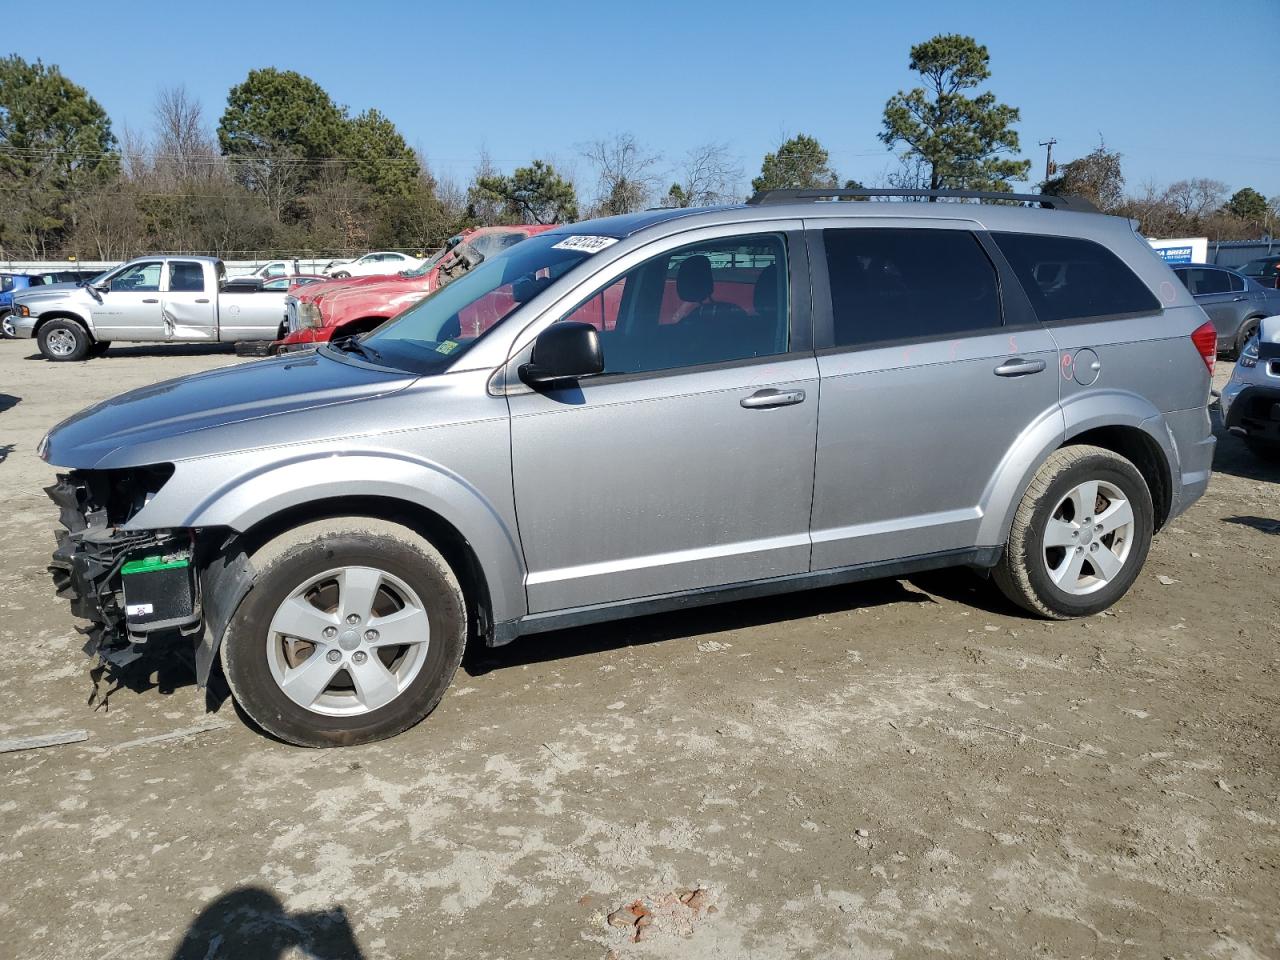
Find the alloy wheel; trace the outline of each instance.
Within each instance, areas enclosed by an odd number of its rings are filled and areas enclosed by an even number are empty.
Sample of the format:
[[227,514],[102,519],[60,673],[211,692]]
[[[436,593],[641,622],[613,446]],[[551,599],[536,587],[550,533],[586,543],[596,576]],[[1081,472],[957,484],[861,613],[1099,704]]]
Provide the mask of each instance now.
[[1111,483],[1090,480],[1075,486],[1058,503],[1050,514],[1043,535],[1043,562],[1052,582],[1066,593],[1079,596],[1090,594],[1104,587],[1121,573],[1133,547],[1134,517],[1133,508],[1121,490]]

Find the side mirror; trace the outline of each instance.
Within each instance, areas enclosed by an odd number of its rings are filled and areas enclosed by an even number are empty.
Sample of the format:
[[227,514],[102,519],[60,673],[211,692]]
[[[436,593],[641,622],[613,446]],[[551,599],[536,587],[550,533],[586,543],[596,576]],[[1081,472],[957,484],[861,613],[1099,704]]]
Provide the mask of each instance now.
[[604,371],[604,359],[597,329],[589,323],[569,321],[556,323],[546,329],[534,340],[530,362],[522,365],[519,370],[520,378],[529,385],[548,385],[557,381],[574,380],[599,374]]
[[94,285],[97,290],[102,293],[109,292],[111,286],[109,280],[108,282],[104,282]]

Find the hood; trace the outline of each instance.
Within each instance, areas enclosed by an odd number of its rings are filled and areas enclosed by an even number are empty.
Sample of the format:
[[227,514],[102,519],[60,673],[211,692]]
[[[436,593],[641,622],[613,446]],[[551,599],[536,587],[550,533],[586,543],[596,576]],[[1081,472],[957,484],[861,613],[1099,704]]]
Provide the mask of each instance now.
[[62,282],[48,285],[41,285],[13,291],[15,303],[22,303],[32,306],[48,301],[72,299],[90,299],[90,295],[82,289],[79,284],[70,282]]
[[342,289],[325,296],[323,308],[325,316],[330,316],[348,302],[358,302],[365,305],[374,304],[387,305],[394,314],[420,300],[435,287],[439,273],[434,269],[419,277],[387,277],[369,278],[378,281]]
[[300,302],[311,301],[323,296],[327,297],[337,292],[386,282],[390,279],[401,279],[396,275],[377,275],[342,279],[332,279],[309,284],[292,293]]
[[316,433],[333,436],[338,418],[311,418],[304,429],[288,418],[308,410],[364,401],[403,389],[418,379],[412,374],[311,353],[235,365],[159,383],[114,397],[76,414],[53,428],[41,444],[41,458],[57,466],[84,469],[138,466],[317,438]]

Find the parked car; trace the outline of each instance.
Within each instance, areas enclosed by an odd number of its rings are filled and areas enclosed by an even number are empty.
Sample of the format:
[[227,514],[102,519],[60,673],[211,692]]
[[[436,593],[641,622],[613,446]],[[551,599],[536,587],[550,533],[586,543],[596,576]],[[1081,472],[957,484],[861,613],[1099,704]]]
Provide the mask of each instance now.
[[382,276],[395,274],[401,271],[417,269],[424,261],[399,252],[372,252],[354,260],[326,266],[325,273],[337,279],[360,276]]
[[529,236],[551,229],[548,225],[512,225],[469,229],[449,239],[444,248],[417,268],[392,277],[366,277],[315,285],[286,299],[286,326],[275,349],[281,352],[309,348],[338,336],[368,331],[411,306],[478,263],[495,256]]
[[1252,260],[1237,268],[1238,272],[1265,287],[1272,288],[1280,288],[1280,256],[1269,256]]
[[1225,424],[1229,432],[1242,438],[1247,446],[1261,458],[1280,462],[1280,315],[1262,319],[1257,331],[1243,346],[1230,380],[1221,392],[1220,404]]
[[328,278],[320,275],[291,275],[268,278],[255,277],[246,275],[227,279],[220,288],[225,292],[254,291],[285,293],[319,282],[328,282]]
[[1192,294],[1197,304],[1203,308],[1213,323],[1224,355],[1236,357],[1244,345],[1257,331],[1259,322],[1263,317],[1280,312],[1280,290],[1270,290],[1253,280],[1231,269],[1205,264],[1174,265],[1174,272]]
[[112,341],[154,342],[272,340],[277,336],[284,311],[285,290],[224,289],[226,268],[219,259],[204,257],[157,256],[134,259],[90,283],[53,289],[33,288],[15,297],[12,319],[16,336],[36,338],[41,353],[51,361],[77,361],[104,352]]
[[283,259],[269,261],[258,267],[245,276],[267,280],[284,277],[303,275],[300,263],[297,259]]
[[270,733],[298,745],[354,744],[393,735],[424,718],[443,696],[468,642],[493,645],[572,625],[954,565],[986,570],[1012,601],[1046,618],[1087,617],[1115,604],[1139,575],[1154,533],[1198,499],[1209,483],[1214,446],[1207,405],[1217,338],[1203,311],[1125,219],[1085,214],[1086,202],[998,193],[1004,205],[815,202],[808,191],[772,191],[737,207],[655,210],[553,228],[483,262],[374,332],[323,345],[316,351],[219,369],[130,392],[60,423],[38,445],[41,458],[63,469],[50,493],[66,525],[51,567],[59,595],[94,624],[91,647],[112,667],[189,636],[202,685],[218,660],[242,709]]
[[33,287],[39,287],[44,290],[54,286],[61,287],[73,286],[78,283],[95,278],[100,275],[102,271],[84,270],[60,270],[25,273],[0,273],[0,337],[9,338],[14,337],[14,330],[10,315],[12,310],[14,294]]

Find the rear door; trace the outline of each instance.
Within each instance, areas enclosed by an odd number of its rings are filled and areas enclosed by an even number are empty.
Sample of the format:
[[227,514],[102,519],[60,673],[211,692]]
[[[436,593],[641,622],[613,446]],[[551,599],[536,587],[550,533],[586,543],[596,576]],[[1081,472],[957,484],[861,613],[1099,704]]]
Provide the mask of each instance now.
[[817,409],[817,369],[809,338],[809,291],[801,231],[753,225],[750,234],[728,226],[656,242],[635,267],[619,266],[560,318],[597,323],[600,328],[606,372],[572,387],[516,392],[509,397],[515,498],[521,539],[527,565],[527,596],[531,614],[804,573],[810,566],[809,522]]
[[876,218],[807,222],[814,281],[815,333],[821,384],[812,529],[814,571],[974,548],[992,479],[1019,437],[1038,423],[1060,431],[1058,355],[1054,340],[1034,318],[1018,284],[998,271],[989,240],[974,222]]
[[199,261],[169,260],[167,268],[165,288],[162,298],[162,308],[166,339],[185,341],[212,340],[217,339],[217,308],[216,291],[210,289],[213,285],[205,264]]
[[138,262],[127,266],[110,278],[109,288],[100,294],[102,302],[94,305],[92,309],[93,322],[98,338],[105,341],[161,341],[167,339],[161,307],[161,285],[163,274],[163,261],[158,259]]

